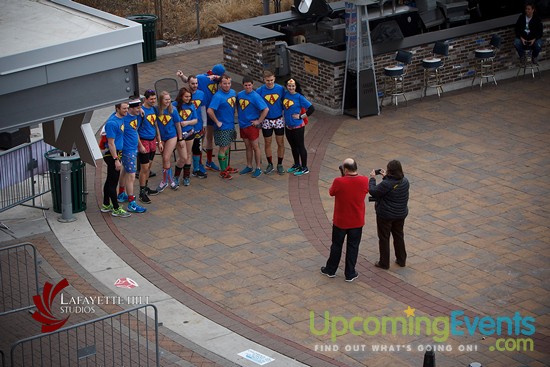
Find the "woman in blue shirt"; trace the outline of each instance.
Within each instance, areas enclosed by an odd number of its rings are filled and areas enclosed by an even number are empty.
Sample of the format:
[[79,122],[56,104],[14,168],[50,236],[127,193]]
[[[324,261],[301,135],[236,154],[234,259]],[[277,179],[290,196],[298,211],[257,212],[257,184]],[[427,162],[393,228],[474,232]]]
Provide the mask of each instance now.
[[310,173],[307,164],[307,150],[305,146],[305,127],[306,123],[304,119],[311,115],[314,111],[314,107],[303,95],[298,92],[299,88],[295,80],[291,79],[286,82],[287,90],[283,97],[283,105],[285,121],[285,135],[290,145],[294,161],[294,165],[286,171],[292,173],[296,176],[304,175]]
[[184,186],[190,186],[190,176],[192,156],[192,149],[195,137],[195,127],[198,121],[198,117],[195,106],[192,101],[192,92],[186,87],[182,87],[179,92],[175,102],[173,104],[182,120],[180,124],[182,132],[182,141],[178,143],[177,147],[178,151],[178,159],[176,163],[176,168],[174,177],[174,181],[179,187],[179,177],[183,169],[183,182]]

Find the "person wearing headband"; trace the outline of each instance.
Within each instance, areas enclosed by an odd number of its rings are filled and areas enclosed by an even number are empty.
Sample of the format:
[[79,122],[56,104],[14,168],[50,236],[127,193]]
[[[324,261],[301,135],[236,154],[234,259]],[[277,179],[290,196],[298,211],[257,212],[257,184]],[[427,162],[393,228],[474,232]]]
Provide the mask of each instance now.
[[283,106],[285,122],[285,135],[290,145],[294,163],[295,164],[286,171],[296,176],[300,176],[310,173],[307,164],[307,150],[305,146],[305,129],[306,121],[304,120],[314,112],[314,107],[300,92],[299,87],[294,79],[289,79],[286,84],[286,91],[283,97]]

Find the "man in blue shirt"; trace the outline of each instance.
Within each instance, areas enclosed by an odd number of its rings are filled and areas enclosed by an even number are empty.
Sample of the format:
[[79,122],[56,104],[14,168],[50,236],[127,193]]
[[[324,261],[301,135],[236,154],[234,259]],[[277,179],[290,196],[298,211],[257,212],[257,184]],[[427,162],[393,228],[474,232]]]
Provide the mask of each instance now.
[[[247,174],[251,172],[253,178],[259,177],[262,173],[260,166],[261,153],[258,141],[259,135],[259,129],[269,111],[266,103],[262,97],[253,89],[253,80],[249,77],[243,77],[243,86],[244,90],[237,95],[237,107],[240,135],[245,144],[246,152],[246,167],[240,171],[240,174]],[[252,169],[252,158],[254,157],[256,165],[256,170]]]

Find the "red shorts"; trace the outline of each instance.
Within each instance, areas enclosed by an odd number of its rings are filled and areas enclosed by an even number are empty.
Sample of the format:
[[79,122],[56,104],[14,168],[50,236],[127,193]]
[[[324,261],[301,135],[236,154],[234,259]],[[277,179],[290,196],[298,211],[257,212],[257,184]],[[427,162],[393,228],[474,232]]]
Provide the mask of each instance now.
[[154,140],[150,140],[140,139],[140,140],[142,144],[145,148],[146,152],[144,153],[152,153],[156,152],[156,141]]
[[253,141],[259,138],[259,128],[254,126],[250,126],[245,128],[240,128],[240,135],[242,139],[247,139],[251,141]]

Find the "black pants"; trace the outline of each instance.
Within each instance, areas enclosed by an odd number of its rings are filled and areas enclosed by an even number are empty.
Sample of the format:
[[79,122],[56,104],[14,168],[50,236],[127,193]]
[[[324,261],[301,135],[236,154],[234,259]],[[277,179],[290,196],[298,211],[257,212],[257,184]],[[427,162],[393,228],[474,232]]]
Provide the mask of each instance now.
[[286,137],[289,144],[291,148],[292,154],[294,160],[294,164],[303,167],[307,167],[307,150],[305,146],[304,135],[305,137],[305,127],[294,129],[290,129],[286,128]]
[[119,207],[117,199],[117,188],[120,175],[120,171],[117,171],[115,167],[115,162],[112,156],[104,156],[104,160],[107,165],[107,176],[104,184],[103,191],[103,204],[108,205],[112,203],[114,209],[118,209]]
[[350,229],[342,229],[334,225],[333,224],[332,235],[332,241],[329,258],[326,264],[326,269],[328,273],[333,274],[335,273],[338,267],[341,257],[344,239],[347,235],[345,266],[345,271],[344,271],[346,279],[350,279],[354,277],[356,273],[355,268],[357,261],[360,243],[362,236],[362,227]]
[[379,262],[382,267],[389,267],[390,263],[390,235],[393,236],[393,241],[396,259],[397,263],[402,266],[405,266],[407,255],[405,248],[404,235],[404,231],[403,231],[405,219],[384,219],[377,216],[377,230],[379,241],[379,246],[380,258]]

